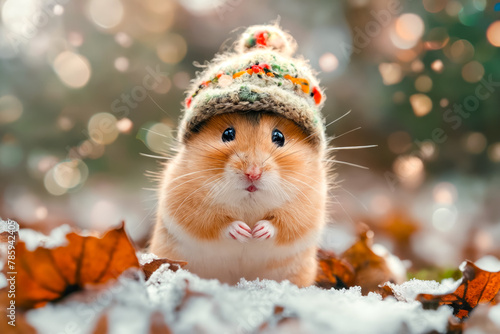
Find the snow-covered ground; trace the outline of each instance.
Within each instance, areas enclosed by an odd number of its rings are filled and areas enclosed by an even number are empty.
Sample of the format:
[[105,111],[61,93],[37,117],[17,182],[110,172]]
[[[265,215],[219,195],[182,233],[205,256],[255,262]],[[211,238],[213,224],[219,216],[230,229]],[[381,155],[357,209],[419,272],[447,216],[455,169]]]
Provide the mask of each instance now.
[[[391,285],[396,297],[383,298],[375,292],[363,297],[360,287],[354,287],[347,290],[327,290],[314,287],[300,289],[288,282],[260,281],[242,281],[236,286],[229,286],[214,280],[202,279],[184,270],[171,271],[166,263],[146,281],[141,273],[126,272],[120,279],[107,287],[73,294],[64,301],[28,311],[26,315],[28,322],[41,333],[92,333],[98,321],[104,314],[108,322],[108,332],[117,334],[140,333],[149,333],[151,315],[160,314],[173,333],[306,333],[371,333],[376,334],[445,332],[452,310],[448,307],[441,307],[437,310],[425,310],[414,299],[418,293],[445,293],[454,290],[459,283],[451,280],[441,282],[412,280],[400,285]],[[500,305],[486,310],[492,324],[500,329]],[[500,264],[497,258],[487,258],[477,263],[485,269],[495,270]],[[21,231],[21,237],[35,248],[40,236],[33,232]],[[62,241],[65,230],[56,231],[45,241],[46,245],[55,240]],[[139,261],[144,265],[155,257],[151,254],[142,254]],[[469,333],[484,334],[488,332],[478,330]],[[0,280],[0,285],[4,285],[4,280]]]
[[[273,281],[242,281],[236,286],[224,285],[215,280],[201,279],[185,270],[169,271],[164,264],[147,282],[124,278],[114,287],[90,294],[75,296],[66,302],[30,311],[27,320],[42,333],[65,333],[68,328],[80,330],[72,333],[89,333],[104,310],[108,309],[109,333],[147,333],[149,329],[149,318],[157,310],[164,315],[165,321],[175,333],[252,333],[268,322],[268,332],[291,333],[425,333],[433,330],[443,332],[452,313],[450,308],[443,307],[436,311],[423,310],[420,303],[415,301],[402,302],[390,297],[383,300],[377,293],[362,297],[360,288],[355,287],[348,290],[324,290],[314,287],[300,289],[287,282],[278,283]],[[450,286],[442,285],[435,282],[411,281],[401,287],[401,293],[410,298],[418,292],[438,292],[449,291]],[[183,302],[187,283],[189,290],[198,292]],[[283,307],[282,314],[274,315],[275,306]],[[293,318],[278,327],[279,320],[284,317]],[[87,303],[81,302],[82,297]]]

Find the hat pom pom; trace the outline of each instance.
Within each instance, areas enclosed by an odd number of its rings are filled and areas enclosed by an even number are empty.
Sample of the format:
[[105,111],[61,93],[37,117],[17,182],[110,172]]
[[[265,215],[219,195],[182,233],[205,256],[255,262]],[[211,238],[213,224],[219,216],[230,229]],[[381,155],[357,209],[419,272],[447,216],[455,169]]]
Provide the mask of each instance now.
[[296,51],[297,45],[295,41],[291,35],[285,32],[275,25],[256,25],[248,28],[242,35],[236,43],[236,51],[240,53],[248,52],[248,51],[256,49],[273,49],[286,56],[291,56]]

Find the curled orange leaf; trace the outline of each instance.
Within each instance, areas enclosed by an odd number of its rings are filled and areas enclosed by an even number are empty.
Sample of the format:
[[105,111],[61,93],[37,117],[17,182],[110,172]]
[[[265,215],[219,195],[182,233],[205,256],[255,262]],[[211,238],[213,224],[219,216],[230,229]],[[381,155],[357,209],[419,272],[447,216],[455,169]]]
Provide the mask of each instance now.
[[495,297],[500,293],[500,272],[491,272],[480,269],[473,262],[467,261],[462,270],[463,274],[463,278],[459,287],[452,293],[438,295],[426,294],[419,294],[416,299],[422,303],[425,309],[435,309],[439,306],[444,305],[452,306],[454,315],[461,319],[467,318],[472,310],[479,304],[495,303]]
[[19,307],[26,308],[40,307],[50,301],[56,301],[75,291],[83,290],[87,285],[99,285],[119,276],[126,270],[133,267],[139,268],[139,264],[133,247],[126,234],[123,225],[119,228],[109,231],[101,238],[90,236],[85,237],[74,233],[69,233],[66,237],[68,241],[66,245],[51,249],[39,247],[32,251],[28,250],[24,242],[19,242],[16,247],[16,254],[17,286],[22,287],[16,291],[16,303]]

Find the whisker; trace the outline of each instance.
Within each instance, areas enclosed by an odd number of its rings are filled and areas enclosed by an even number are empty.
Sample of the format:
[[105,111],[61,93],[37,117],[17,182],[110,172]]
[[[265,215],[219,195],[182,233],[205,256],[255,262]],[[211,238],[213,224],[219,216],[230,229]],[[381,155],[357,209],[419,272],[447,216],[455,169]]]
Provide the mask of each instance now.
[[181,203],[176,210],[172,216],[175,217],[177,212],[188,199],[194,194],[198,191],[205,187],[206,186],[211,184],[214,182],[218,181],[218,179],[215,179],[215,180],[208,183],[206,183],[202,185],[189,194]]
[[292,170],[288,169],[281,169],[281,171],[291,172],[308,178],[315,182],[315,183],[319,183],[319,180],[302,173]]
[[330,140],[332,141],[341,137],[348,134],[358,130],[362,128],[363,127],[358,127],[343,133],[337,136],[335,136]]
[[378,147],[378,145],[365,145],[361,146],[352,146],[336,147],[332,147],[326,150],[329,151],[346,150],[363,149],[367,148],[371,148]]
[[344,207],[337,198],[334,198],[334,199],[337,205],[338,204],[339,204],[341,208],[346,215],[349,219],[352,222],[350,223],[354,223],[354,222],[352,218],[349,214],[345,209]]
[[347,165],[363,169],[369,169],[368,167],[356,164],[343,161],[337,160],[325,160],[323,161],[329,162],[341,164]]
[[153,133],[162,137],[169,138],[170,138],[171,140],[172,136],[167,136],[167,135],[156,132],[150,129],[145,128],[141,128],[141,129],[146,131],[149,132]]
[[366,211],[368,212],[368,209],[361,200],[359,200],[356,196],[346,189],[344,187],[340,186],[339,185],[339,189],[340,189],[346,192],[347,193],[357,201],[365,210]]
[[148,96],[157,107],[161,110],[168,116],[170,116],[155,100],[150,96],[152,95],[147,94]]
[[332,121],[326,125],[325,124],[325,128],[329,128],[327,127],[329,126],[340,120],[351,113],[352,110],[347,111],[345,114],[344,114],[336,119]]
[[[207,169],[199,171],[192,172],[190,173],[184,174],[175,178],[171,180],[170,179],[170,184],[177,180],[182,178],[188,176],[199,173],[214,170],[223,170],[223,168],[213,168],[211,169]],[[200,176],[193,179],[194,180],[205,176],[203,175]],[[171,189],[168,190],[170,191],[178,187],[179,185],[175,187]]]
[[294,177],[290,176],[287,176],[309,187],[313,190],[319,194],[320,194],[319,190],[304,182]]
[[155,155],[143,153],[138,153],[142,156],[156,159],[169,160],[173,159],[172,157],[168,157]]
[[300,192],[304,197],[304,198],[308,200],[311,205],[313,205],[312,201],[295,185],[289,181],[283,179],[281,180],[287,183],[285,184],[288,184],[292,186]]

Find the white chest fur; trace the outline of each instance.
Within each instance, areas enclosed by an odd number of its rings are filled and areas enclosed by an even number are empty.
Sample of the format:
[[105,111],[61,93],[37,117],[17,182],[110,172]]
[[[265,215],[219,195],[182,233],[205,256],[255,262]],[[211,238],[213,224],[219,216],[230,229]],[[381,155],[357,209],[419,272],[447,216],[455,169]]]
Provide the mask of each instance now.
[[[189,263],[185,268],[203,278],[216,278],[223,282],[230,284],[236,284],[242,277],[248,280],[261,279],[271,279],[279,281],[286,279],[298,266],[295,262],[294,256],[317,243],[318,231],[313,231],[296,242],[285,246],[276,245],[274,240],[254,240],[244,243],[222,237],[218,240],[208,241],[196,239],[188,235],[179,224],[169,217],[164,217],[164,224],[168,231],[177,241],[176,251]],[[286,260],[286,265],[279,264]]]

